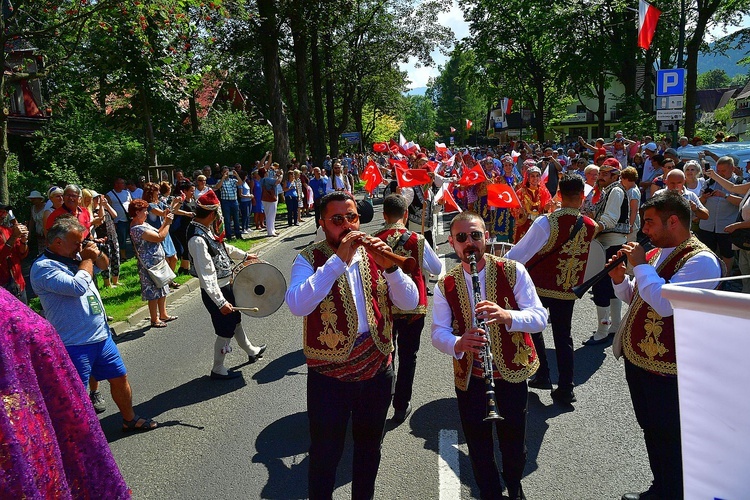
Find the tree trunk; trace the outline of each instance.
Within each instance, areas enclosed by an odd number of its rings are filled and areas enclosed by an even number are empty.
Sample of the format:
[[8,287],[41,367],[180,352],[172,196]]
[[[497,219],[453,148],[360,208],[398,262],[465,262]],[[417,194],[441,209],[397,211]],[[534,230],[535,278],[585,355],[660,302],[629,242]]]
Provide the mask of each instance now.
[[597,116],[598,118],[598,137],[604,137],[605,122],[606,116],[605,101],[606,97],[605,84],[605,79],[603,74],[600,74],[597,84],[598,108]]
[[[10,201],[8,179],[8,167],[7,163],[10,152],[8,146],[8,115],[6,114],[8,98],[6,96],[6,77],[4,73],[0,75],[0,175],[0,203],[9,204]],[[5,18],[0,14],[0,46],[5,47],[7,40],[5,33]],[[0,55],[0,61],[2,68],[6,68],[7,51],[3,49]]]
[[148,166],[154,166],[158,165],[157,161],[158,161],[156,152],[154,131],[149,100],[145,88],[141,88],[141,101],[144,124],[144,130],[146,142]]
[[191,131],[195,134],[199,134],[199,123],[197,111],[197,107],[195,97],[195,91],[192,89],[188,100],[189,104],[189,110],[191,125]]
[[537,104],[535,112],[537,114],[536,121],[536,128],[537,140],[542,143],[545,139],[545,125],[544,120],[545,98],[545,92],[543,80],[540,77],[536,83],[536,96]]
[[[335,120],[335,110],[334,75],[329,71],[326,76],[325,80],[326,102],[326,117],[328,136],[328,145],[330,154],[332,159],[336,158],[339,152],[338,137]],[[327,31],[323,36],[324,62],[326,68],[332,68],[331,46],[332,42],[330,35]]]
[[306,126],[309,114],[307,53],[308,41],[307,24],[303,17],[303,8],[304,2],[300,2],[290,10],[290,15],[293,43],[293,51],[295,59],[296,85],[296,91],[297,105],[294,116],[294,149],[295,155],[300,162],[304,162],[307,146]]
[[274,159],[282,168],[286,168],[289,162],[289,143],[287,118],[284,110],[281,91],[279,67],[279,48],[278,41],[280,37],[277,26],[277,12],[274,0],[258,0],[257,4],[259,16],[261,20],[260,33],[260,40],[263,53],[263,68],[268,96],[270,112],[269,118],[271,122],[274,136],[274,146],[273,155]]
[[310,119],[308,122],[308,136],[311,137],[311,149],[313,156],[314,165],[322,167],[326,154],[326,140],[325,115],[322,91],[323,88],[319,40],[317,30],[313,29],[311,33],[311,55],[312,83],[314,114],[315,120]]

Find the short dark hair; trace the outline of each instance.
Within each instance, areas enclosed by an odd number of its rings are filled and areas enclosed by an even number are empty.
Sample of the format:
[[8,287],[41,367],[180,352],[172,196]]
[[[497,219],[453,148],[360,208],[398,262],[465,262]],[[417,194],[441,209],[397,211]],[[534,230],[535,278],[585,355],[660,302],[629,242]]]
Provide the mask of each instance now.
[[585,182],[581,176],[572,172],[568,172],[563,175],[558,184],[558,188],[562,197],[566,198],[577,197],[584,191]]
[[668,190],[647,200],[641,207],[642,215],[647,209],[654,208],[659,214],[660,218],[664,224],[670,216],[675,215],[683,226],[688,229],[691,227],[691,221],[692,215],[689,203],[681,194],[675,191]]
[[656,155],[652,155],[651,159],[652,163],[655,162],[656,162],[660,165],[658,166],[662,166],[665,160],[665,157],[661,154],[654,154]]
[[320,201],[320,212],[323,216],[326,213],[327,205],[332,202],[343,202],[351,200],[356,203],[354,197],[350,194],[344,191],[336,191],[326,194]]
[[390,219],[398,217],[398,218],[403,217],[404,212],[407,210],[407,204],[405,198],[399,194],[391,194],[384,199],[383,204],[383,214]]
[[450,223],[449,229],[449,233],[452,234],[452,229],[454,224],[458,222],[463,221],[479,220],[482,224],[486,228],[484,221],[481,216],[474,212],[468,211],[463,211],[453,218]]

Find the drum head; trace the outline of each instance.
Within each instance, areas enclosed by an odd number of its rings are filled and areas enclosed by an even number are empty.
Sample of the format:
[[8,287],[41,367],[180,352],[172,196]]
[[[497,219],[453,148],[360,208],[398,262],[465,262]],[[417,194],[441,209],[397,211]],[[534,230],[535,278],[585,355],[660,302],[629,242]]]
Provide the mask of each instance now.
[[270,315],[277,311],[283,302],[287,286],[283,274],[275,267],[265,262],[258,262],[245,265],[235,276],[232,287],[237,307],[250,308],[258,308],[258,311],[241,311],[252,317],[262,318]]
[[591,241],[583,282],[588,280],[598,273],[603,270],[606,263],[606,256],[605,249],[599,241],[595,239]]
[[360,218],[360,222],[365,224],[371,222],[374,216],[374,210],[373,206],[370,201],[364,200],[359,200],[357,203],[357,207]]

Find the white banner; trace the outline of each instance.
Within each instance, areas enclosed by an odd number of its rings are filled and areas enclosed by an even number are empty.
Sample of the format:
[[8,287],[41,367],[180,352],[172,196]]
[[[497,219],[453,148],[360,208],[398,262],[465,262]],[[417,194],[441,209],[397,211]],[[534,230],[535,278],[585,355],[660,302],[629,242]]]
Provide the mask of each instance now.
[[750,295],[692,288],[675,285],[665,285],[661,294],[672,303],[674,310],[682,447],[684,491],[685,499],[731,499],[750,498],[750,399],[747,392],[750,384]]

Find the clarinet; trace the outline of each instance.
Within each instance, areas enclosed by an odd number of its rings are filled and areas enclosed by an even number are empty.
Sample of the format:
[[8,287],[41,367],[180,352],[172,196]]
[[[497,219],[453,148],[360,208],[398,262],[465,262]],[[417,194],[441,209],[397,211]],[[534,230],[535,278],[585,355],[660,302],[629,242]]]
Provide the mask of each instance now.
[[[485,337],[487,341],[483,348],[481,355],[482,359],[483,373],[486,388],[487,414],[483,421],[494,420],[503,420],[503,418],[497,411],[497,405],[493,372],[491,346],[490,336],[486,324],[484,320],[477,319],[476,314],[472,314],[472,321],[473,327],[485,330]],[[475,307],[481,300],[481,289],[477,269],[476,254],[473,253],[468,256],[470,266]]]

